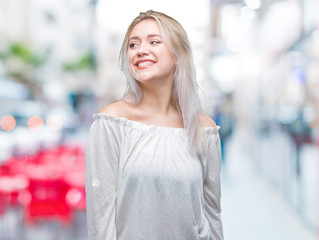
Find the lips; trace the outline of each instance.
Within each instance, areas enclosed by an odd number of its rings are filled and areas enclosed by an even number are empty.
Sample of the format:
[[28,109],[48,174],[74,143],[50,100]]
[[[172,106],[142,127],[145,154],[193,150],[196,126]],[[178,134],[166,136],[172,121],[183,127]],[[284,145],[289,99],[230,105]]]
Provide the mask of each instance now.
[[136,67],[139,69],[144,69],[148,68],[154,64],[156,63],[152,60],[148,60],[148,59],[146,60],[140,60],[136,62]]

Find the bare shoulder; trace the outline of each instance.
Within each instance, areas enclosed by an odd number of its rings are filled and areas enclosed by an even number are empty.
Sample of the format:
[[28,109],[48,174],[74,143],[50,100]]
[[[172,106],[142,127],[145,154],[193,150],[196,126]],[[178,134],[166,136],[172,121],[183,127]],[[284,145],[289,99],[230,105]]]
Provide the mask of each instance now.
[[199,124],[201,127],[216,127],[216,124],[214,120],[206,114],[198,114],[198,118]]
[[112,103],[105,106],[98,112],[110,115],[118,118],[122,117],[126,118],[129,114],[129,109],[128,104],[122,101],[119,101]]

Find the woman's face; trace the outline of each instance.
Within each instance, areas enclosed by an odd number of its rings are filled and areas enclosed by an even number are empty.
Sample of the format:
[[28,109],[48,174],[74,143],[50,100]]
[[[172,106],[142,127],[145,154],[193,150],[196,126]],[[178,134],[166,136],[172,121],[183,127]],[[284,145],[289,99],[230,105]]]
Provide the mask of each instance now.
[[176,59],[171,52],[164,43],[161,34],[159,27],[156,21],[151,19],[147,19],[137,24],[133,29],[129,37],[127,54],[131,73],[134,79],[142,83],[146,81],[155,80],[162,80],[173,79],[174,72],[175,68]]

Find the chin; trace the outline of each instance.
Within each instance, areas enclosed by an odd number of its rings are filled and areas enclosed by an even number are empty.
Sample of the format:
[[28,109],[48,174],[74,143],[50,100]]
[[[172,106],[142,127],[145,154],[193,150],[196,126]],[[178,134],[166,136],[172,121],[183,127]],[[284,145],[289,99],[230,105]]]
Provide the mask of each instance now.
[[135,80],[143,84],[144,83],[148,82],[152,79],[146,78],[138,78]]
[[143,82],[152,80],[154,77],[152,76],[142,76],[140,75],[136,76],[135,74],[134,79],[135,79],[140,82]]

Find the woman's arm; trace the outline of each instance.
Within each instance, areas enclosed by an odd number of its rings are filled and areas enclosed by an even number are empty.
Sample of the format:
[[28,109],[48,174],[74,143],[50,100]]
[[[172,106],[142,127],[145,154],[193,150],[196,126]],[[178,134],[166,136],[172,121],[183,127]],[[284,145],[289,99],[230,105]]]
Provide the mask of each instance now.
[[90,129],[86,153],[85,179],[86,181],[86,203],[88,235],[90,240],[116,240],[116,227],[115,223],[116,205],[116,195],[117,173],[119,157],[119,133],[113,124],[104,119],[96,119]]
[[221,218],[221,202],[220,204],[221,192],[220,176],[221,166],[221,155],[220,140],[219,135],[216,128],[216,132],[211,133],[208,137],[208,144],[206,168],[206,177],[204,183],[204,190],[205,208],[206,216],[208,220],[211,229],[213,240],[223,240],[223,230]]

